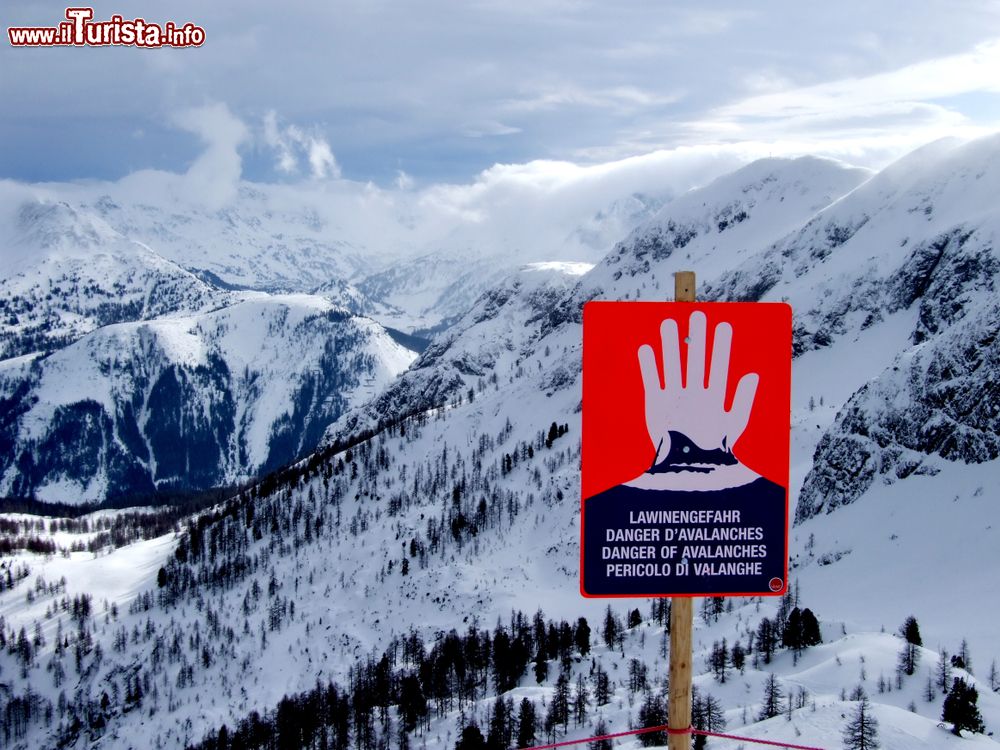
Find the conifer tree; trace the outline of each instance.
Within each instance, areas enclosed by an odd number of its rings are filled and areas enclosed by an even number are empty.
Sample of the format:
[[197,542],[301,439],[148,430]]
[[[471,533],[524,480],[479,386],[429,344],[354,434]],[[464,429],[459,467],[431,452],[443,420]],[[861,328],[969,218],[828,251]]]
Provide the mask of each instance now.
[[591,630],[585,617],[579,617],[574,633],[574,639],[575,645],[581,656],[586,656],[590,651]]
[[[640,727],[644,728],[665,725],[667,721],[667,712],[662,698],[649,689],[646,694],[642,705],[639,710],[638,717]],[[648,747],[656,745],[666,745],[668,740],[665,732],[660,731],[656,732],[647,732],[638,736],[643,747]]]
[[[612,750],[613,746],[613,740],[609,739],[598,739],[588,743],[589,750]],[[593,736],[598,738],[606,736],[609,732],[607,724],[602,716],[598,721],[593,730]]]
[[641,614],[637,607],[629,612],[627,626],[630,629],[634,628],[638,626],[642,623],[642,619]]
[[897,668],[899,672],[911,676],[915,673],[916,667],[919,662],[919,652],[917,647],[905,641],[897,657]]
[[709,657],[709,666],[715,677],[719,682],[724,684],[727,678],[730,666],[730,658],[728,646],[726,639],[724,639],[720,642],[715,642]]
[[900,633],[906,642],[918,646],[923,646],[918,623],[915,617],[911,615],[906,618],[900,629]]
[[774,673],[770,673],[767,678],[764,684],[764,694],[758,720],[761,721],[777,716],[781,713],[782,707],[783,692]]
[[537,720],[534,704],[527,698],[523,698],[520,705],[517,723],[517,748],[524,748],[534,746],[536,740]]
[[506,704],[501,696],[497,696],[495,700],[490,718],[487,739],[487,750],[507,750],[509,745],[508,734],[508,729],[510,721],[507,710]]
[[570,695],[569,676],[567,672],[563,670],[557,679],[554,692],[550,706],[550,713],[554,724],[562,724],[564,731],[568,728],[570,705]]
[[866,695],[862,694],[854,713],[843,732],[844,750],[874,750],[879,747],[878,728],[878,722],[872,711],[870,703]]
[[936,686],[943,692],[947,693],[951,684],[952,674],[952,667],[948,651],[942,648],[936,672]]
[[606,671],[598,664],[594,676],[594,697],[596,705],[601,706],[607,704],[610,700],[611,694],[609,677]]
[[[722,732],[726,727],[726,722],[721,703],[713,696],[707,693],[703,698],[695,688],[692,697],[692,726],[696,729],[712,732]],[[706,747],[707,737],[703,735],[695,735],[692,742],[694,750],[701,750]]]
[[987,679],[991,690],[995,692],[1000,691],[1000,671],[998,667],[996,659],[993,659],[991,663]]
[[819,623],[814,613],[807,607],[802,610],[802,643],[804,647],[818,645],[823,642]]
[[587,719],[590,700],[590,692],[583,674],[579,674],[577,677],[573,699],[574,724],[578,726],[585,723]]
[[539,647],[539,651],[534,664],[534,674],[538,684],[542,684],[547,679],[548,673],[548,663],[543,656],[541,647]]
[[648,670],[645,664],[638,659],[632,658],[629,663],[629,692],[633,694],[646,689],[648,686]]
[[802,614],[800,608],[796,607],[789,612],[782,635],[782,645],[797,652],[800,651],[803,645],[802,640]]
[[474,722],[464,728],[456,745],[456,750],[487,750],[486,741],[479,727]]
[[620,637],[620,627],[619,622],[609,604],[605,614],[603,633],[603,639],[606,646],[610,649],[614,648]]
[[772,656],[776,647],[779,634],[774,624],[769,618],[765,617],[760,621],[757,631],[757,652],[763,656],[763,660],[765,664],[769,664]]
[[981,733],[985,731],[985,726],[977,705],[978,699],[978,692],[974,686],[967,684],[962,678],[955,678],[950,691],[943,702],[942,720],[951,723],[953,727],[952,732],[959,737],[963,728],[972,732]]
[[952,659],[953,665],[966,671],[970,674],[973,674],[971,659],[971,655],[968,644],[967,639],[963,638],[958,653]]
[[744,670],[746,658],[746,653],[741,643],[737,641],[732,648],[730,659],[733,668],[741,672]]

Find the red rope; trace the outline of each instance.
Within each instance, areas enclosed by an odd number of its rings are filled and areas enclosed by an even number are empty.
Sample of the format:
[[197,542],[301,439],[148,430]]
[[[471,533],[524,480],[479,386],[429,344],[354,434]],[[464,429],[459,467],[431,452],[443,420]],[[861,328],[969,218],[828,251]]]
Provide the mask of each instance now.
[[692,729],[690,733],[727,739],[739,740],[756,744],[775,746],[785,748],[791,748],[797,750],[824,750],[821,748],[792,744],[786,742],[757,739],[741,736],[710,732],[696,729]]
[[682,729],[672,729],[666,725],[655,726],[586,738],[565,741],[532,747],[523,750],[549,750],[569,745],[613,739],[631,735],[635,735],[654,732],[664,732],[668,734],[692,734],[736,740],[757,744],[781,747],[796,750],[824,750],[821,748],[792,744],[784,742],[758,739],[734,735],[711,732],[690,727]]

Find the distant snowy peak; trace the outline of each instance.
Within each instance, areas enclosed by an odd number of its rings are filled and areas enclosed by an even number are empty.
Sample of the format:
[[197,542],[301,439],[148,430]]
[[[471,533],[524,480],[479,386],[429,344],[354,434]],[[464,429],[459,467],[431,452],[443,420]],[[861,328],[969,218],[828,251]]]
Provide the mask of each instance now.
[[[398,310],[378,317],[380,321],[405,330],[435,333],[446,328],[471,307],[478,297],[526,264],[536,263],[539,258],[549,258],[554,263],[591,263],[600,259],[614,243],[652,215],[664,204],[666,197],[632,194],[613,201],[563,234],[566,216],[553,216],[546,227],[552,234],[544,236],[509,236],[497,233],[492,228],[475,225],[464,227],[449,234],[430,252],[396,262],[365,276],[355,283],[364,295]],[[568,205],[565,212],[572,213],[573,206]]]
[[701,277],[708,280],[771,244],[796,228],[870,177],[870,172],[825,159],[803,157],[796,159],[765,159],[754,162],[703,187],[691,191],[666,204],[653,219],[639,227],[601,263],[611,275],[611,282],[602,279],[611,289],[619,278],[648,272],[656,265],[663,270],[680,270],[684,267],[697,269]]
[[[10,272],[0,282],[0,494],[73,502],[142,495],[165,489],[196,489],[232,484],[278,467],[315,448],[329,423],[382,390],[417,355],[405,347],[416,344],[359,315],[378,316],[390,308],[370,300],[350,283],[329,275],[318,255],[319,294],[277,294],[240,288],[205,270],[196,274],[128,236],[149,225],[129,224],[128,216],[155,216],[190,233],[201,216],[165,218],[164,207],[124,206],[105,195],[86,208],[4,183],[0,203],[0,251]],[[225,218],[233,233],[256,232],[246,216],[232,210]],[[171,250],[184,242],[168,232],[159,235]],[[267,260],[282,264],[280,252]],[[313,252],[298,243],[296,251]]]
[[[9,241],[17,248],[36,250],[49,250],[60,249],[72,252],[76,250],[83,251],[125,239],[101,218],[78,211],[64,201],[28,201],[20,204],[16,209],[16,217]],[[23,257],[18,259],[22,261],[29,258]]]
[[312,290],[311,293],[342,306],[355,314],[368,316],[378,320],[390,320],[403,314],[401,310],[379,299],[373,299],[351,282],[340,279],[331,279]]
[[385,324],[410,332],[420,332],[431,335],[445,329],[470,308],[478,296],[498,283],[519,264],[516,259],[479,253],[474,247],[462,252],[444,250],[394,264],[387,268],[366,276],[357,282],[357,287],[366,298],[377,301],[385,307],[385,312],[376,313],[376,318]]
[[126,239],[101,219],[62,202],[30,200],[13,207],[13,220],[2,223],[3,254],[9,269],[0,280],[0,359],[58,348],[101,326],[124,321],[146,320],[168,314],[204,311],[231,302],[233,296],[202,281],[190,272],[163,258],[145,245]]
[[804,157],[795,159],[765,159],[754,162],[703,187],[693,189],[663,206],[656,216],[635,229],[582,278],[573,294],[564,298],[551,316],[551,329],[567,321],[581,322],[582,306],[589,299],[624,300],[635,299],[662,300],[673,298],[673,273],[686,269],[697,272],[699,297],[710,299],[757,299],[774,284],[767,285],[758,295],[752,287],[732,294],[720,287],[727,282],[728,274],[768,252],[782,238],[802,227],[821,211],[871,177],[870,172],[827,159]]
[[210,274],[226,285],[262,290],[299,292],[314,288],[332,279],[349,279],[367,266],[364,249],[344,237],[314,207],[300,204],[284,195],[279,187],[268,189],[242,184],[232,205],[214,210],[178,202],[166,187],[161,188],[164,198],[154,205],[134,201],[118,183],[107,187],[111,192],[95,196],[84,194],[78,197],[84,208],[97,214],[111,226],[126,236],[146,243],[182,267]]
[[556,280],[561,283],[588,273],[595,265],[591,263],[563,261],[545,261],[526,264],[522,266],[519,278],[523,281],[533,276],[540,278],[545,275],[546,280]]

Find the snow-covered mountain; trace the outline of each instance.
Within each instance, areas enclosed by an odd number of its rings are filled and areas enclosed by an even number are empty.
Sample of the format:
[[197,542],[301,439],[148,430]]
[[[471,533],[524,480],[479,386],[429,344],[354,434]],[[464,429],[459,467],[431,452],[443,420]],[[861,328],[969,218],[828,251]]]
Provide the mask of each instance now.
[[766,254],[773,245],[812,220],[820,212],[839,201],[871,176],[869,172],[830,160],[806,157],[797,159],[762,159],[719,179],[703,189],[692,191],[665,205],[655,217],[635,229],[627,239],[617,244],[584,282],[574,300],[577,307],[586,297],[664,299],[672,288],[672,272],[694,268],[705,287],[698,296],[712,299],[715,286],[748,261]]
[[[695,665],[703,665],[724,638],[750,654],[723,682],[707,665],[695,683],[719,702],[730,732],[823,747],[836,747],[860,687],[870,696],[888,750],[997,745],[987,736],[959,740],[938,724],[951,676],[977,686],[980,710],[990,730],[1000,722],[1000,702],[988,666],[997,655],[990,556],[995,548],[996,420],[995,201],[1000,170],[1000,138],[938,144],[873,176],[824,159],[765,160],[669,202],[590,270],[557,265],[527,268],[488,292],[386,390],[342,415],[329,430],[325,449],[197,517],[181,533],[131,544],[96,557],[79,551],[45,558],[21,552],[9,564],[13,589],[0,593],[0,610],[10,642],[30,642],[37,621],[38,645],[9,649],[0,660],[20,713],[13,746],[128,747],[140,736],[163,748],[182,748],[206,738],[279,726],[294,747],[300,707],[319,682],[331,742],[342,737],[339,708],[348,705],[347,738],[365,748],[402,742],[449,750],[472,720],[488,733],[499,695],[536,707],[539,737],[592,737],[599,717],[610,732],[637,725],[640,709],[660,696],[665,669],[663,616],[633,601],[613,602],[612,616],[641,606],[640,622],[606,642],[606,603],[579,597],[580,306],[588,299],[666,299],[676,270],[698,271],[700,296],[716,299],[788,299],[796,312],[796,357],[793,367],[792,490],[799,503],[791,546],[797,594],[785,601],[732,598],[716,611],[708,601],[695,632]],[[787,622],[791,606],[809,607],[819,618],[823,644],[798,651],[761,647],[761,623]],[[896,671],[903,639],[893,633],[910,613],[919,617],[925,646],[912,676]],[[543,724],[565,688],[578,697],[587,717]],[[524,625],[540,608],[556,643],[568,629],[570,645],[539,654],[538,627]],[[435,656],[456,648],[450,630],[465,638],[469,680]],[[786,699],[780,715],[764,718],[763,685],[772,673]],[[590,621],[589,651],[572,641],[578,617]],[[94,536],[88,531],[52,533],[58,546]],[[87,589],[95,594],[96,616],[71,602]],[[607,700],[595,698],[601,672],[609,677]],[[970,662],[950,664],[964,637]],[[408,732],[403,696],[419,718]]]
[[80,211],[63,202],[28,199],[3,202],[7,214],[0,221],[5,272],[0,280],[0,359],[56,349],[103,325],[128,321],[147,320],[173,313],[206,311],[231,302],[231,295],[202,281],[190,272],[163,258],[144,244],[126,238],[95,215]]
[[0,484],[3,494],[72,503],[151,494],[158,490],[201,489],[234,484],[286,464],[316,446],[326,427],[350,407],[359,405],[381,391],[415,357],[372,320],[358,317],[322,298],[305,295],[270,295],[259,293],[227,307],[203,314],[166,316],[150,321],[106,325],[48,356],[29,355],[0,362],[0,391],[3,395],[3,451],[0,455]]

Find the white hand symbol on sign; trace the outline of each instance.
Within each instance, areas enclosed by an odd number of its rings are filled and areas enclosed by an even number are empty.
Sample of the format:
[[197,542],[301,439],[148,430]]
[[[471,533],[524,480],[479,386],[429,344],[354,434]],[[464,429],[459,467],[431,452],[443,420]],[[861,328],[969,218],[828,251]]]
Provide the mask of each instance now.
[[[733,328],[726,322],[716,325],[707,386],[705,380],[707,336],[705,314],[697,310],[690,315],[686,369],[686,377],[682,384],[681,349],[677,321],[665,319],[660,326],[663,361],[662,384],[653,346],[644,345],[639,348],[638,357],[644,391],[646,428],[656,452],[651,473],[657,473],[657,466],[670,455],[672,466],[664,470],[675,474],[692,472],[725,474],[738,484],[751,478],[731,454],[732,447],[743,433],[749,421],[759,379],[757,373],[746,373],[738,380],[731,408],[725,408]],[[679,484],[676,480],[662,477],[668,484]],[[721,477],[706,484],[716,485]]]

